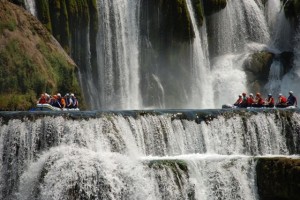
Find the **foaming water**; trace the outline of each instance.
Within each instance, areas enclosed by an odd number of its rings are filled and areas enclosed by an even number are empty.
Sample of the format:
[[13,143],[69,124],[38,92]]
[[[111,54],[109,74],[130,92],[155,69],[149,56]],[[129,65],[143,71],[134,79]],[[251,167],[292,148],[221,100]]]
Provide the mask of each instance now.
[[233,103],[242,92],[247,92],[247,79],[245,71],[243,67],[244,62],[253,50],[249,49],[249,44],[252,46],[261,47],[269,41],[269,34],[267,24],[260,4],[254,0],[242,0],[240,1],[227,1],[227,5],[226,8],[208,18],[209,25],[208,26],[209,32],[215,33],[211,37],[212,52],[213,56],[212,63],[212,71],[215,105],[216,107],[220,107],[225,102]]
[[99,30],[97,38],[97,50],[98,56],[97,60],[98,70],[98,74],[95,87],[97,91],[96,101],[100,102],[100,106],[96,106],[99,107],[109,109],[135,109],[140,108],[141,98],[140,100],[139,81],[139,29],[139,16],[140,2],[139,0],[131,1],[114,1],[98,0],[99,18]]
[[276,112],[272,113],[257,113],[253,114],[249,113],[219,116],[199,122],[192,120],[176,118],[174,114],[166,113],[159,115],[145,113],[135,117],[118,114],[107,113],[95,118],[71,118],[59,116],[46,116],[30,120],[26,118],[1,121],[0,134],[0,155],[4,158],[0,165],[1,172],[0,197],[4,199],[53,199],[82,198],[117,199],[187,199],[193,197],[197,199],[257,199],[254,185],[255,167],[254,156],[278,155],[287,156],[297,153],[299,146],[297,131],[300,126],[300,117],[298,113],[291,113],[288,122],[284,116]]

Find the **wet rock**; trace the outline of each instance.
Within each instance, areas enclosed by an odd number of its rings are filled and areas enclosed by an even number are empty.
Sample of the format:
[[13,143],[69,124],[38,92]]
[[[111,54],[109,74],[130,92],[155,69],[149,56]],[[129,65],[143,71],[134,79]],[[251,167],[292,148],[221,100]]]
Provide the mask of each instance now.
[[258,193],[261,200],[273,200],[277,199],[284,200],[298,200],[300,196],[300,159],[280,158],[259,158],[256,166],[257,174],[257,181]]

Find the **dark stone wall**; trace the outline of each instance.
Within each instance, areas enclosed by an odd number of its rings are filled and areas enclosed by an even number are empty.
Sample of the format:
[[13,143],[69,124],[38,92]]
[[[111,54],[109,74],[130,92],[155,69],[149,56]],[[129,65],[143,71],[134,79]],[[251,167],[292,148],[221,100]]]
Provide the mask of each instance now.
[[278,158],[260,158],[257,162],[257,168],[256,166],[257,176],[257,184],[260,200],[299,200],[300,194],[300,159]]

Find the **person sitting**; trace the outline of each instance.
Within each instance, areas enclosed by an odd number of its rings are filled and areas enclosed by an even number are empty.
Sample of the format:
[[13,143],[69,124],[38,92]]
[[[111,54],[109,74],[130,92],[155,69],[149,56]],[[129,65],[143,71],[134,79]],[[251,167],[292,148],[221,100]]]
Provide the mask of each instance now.
[[58,96],[57,95],[53,95],[53,98],[51,100],[51,105],[55,107],[62,108],[60,101],[58,100]]
[[274,102],[274,97],[273,99],[272,94],[269,94],[267,99],[265,100],[267,100],[265,104],[265,107],[274,107],[275,103]]
[[66,103],[64,98],[62,98],[60,93],[57,93],[57,97],[58,99],[57,100],[60,104],[61,105],[60,108],[62,109],[66,107]]
[[235,106],[239,107],[243,100],[242,97],[242,95],[239,95],[239,96],[235,103],[234,102],[234,106]]
[[293,106],[297,107],[297,98],[293,95],[293,91],[289,91],[289,96],[287,100],[287,106]]
[[242,93],[242,101],[239,106],[239,107],[244,108],[246,108],[248,106],[247,102],[247,98],[246,93]]
[[263,98],[262,98],[260,93],[257,93],[253,103],[252,106],[253,107],[263,107],[264,106],[264,102]]
[[276,107],[280,108],[284,108],[287,107],[287,98],[280,93],[278,97],[278,104],[277,102]]
[[250,93],[248,98],[247,99],[247,106],[250,107],[251,107],[254,102],[254,98],[252,93]]
[[73,101],[69,94],[70,93],[67,93],[64,98],[66,103],[66,107],[68,108],[72,108],[73,106]]
[[78,108],[78,101],[76,97],[72,92],[71,94],[71,98],[73,103],[72,108]]
[[37,104],[46,104],[47,103],[45,94],[44,93],[40,95],[42,96],[38,99]]

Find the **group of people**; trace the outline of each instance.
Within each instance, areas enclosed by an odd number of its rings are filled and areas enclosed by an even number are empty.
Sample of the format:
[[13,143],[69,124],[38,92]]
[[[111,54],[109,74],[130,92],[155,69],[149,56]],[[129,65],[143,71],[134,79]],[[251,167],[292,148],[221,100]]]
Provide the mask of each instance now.
[[65,108],[78,108],[78,101],[76,97],[73,93],[69,94],[68,92],[63,98],[60,93],[55,94],[57,95],[50,96],[49,94],[45,93],[43,93],[37,102],[39,104],[49,104],[52,106],[57,107],[62,109]]
[[289,106],[293,106],[297,107],[297,98],[294,96],[293,91],[289,91],[289,96],[288,98],[281,94],[281,92],[278,96],[278,99],[276,103],[275,105],[275,103],[274,96],[273,98],[272,94],[268,94],[268,96],[265,100],[260,93],[256,93],[256,94],[255,98],[251,92],[248,97],[246,94],[247,93],[242,93],[234,104],[234,106],[241,107],[239,108],[254,107],[273,107],[275,106],[279,108],[284,108]]

